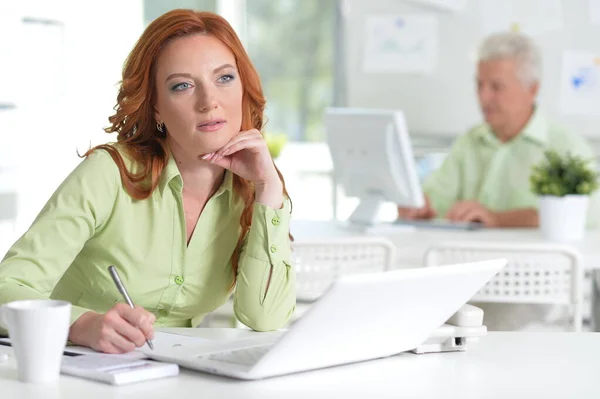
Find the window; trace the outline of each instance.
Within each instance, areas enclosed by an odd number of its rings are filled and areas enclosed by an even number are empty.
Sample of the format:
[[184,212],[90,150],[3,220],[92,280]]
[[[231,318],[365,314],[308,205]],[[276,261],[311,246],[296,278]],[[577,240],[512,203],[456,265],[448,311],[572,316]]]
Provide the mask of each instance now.
[[250,56],[260,76],[267,101],[266,117],[268,121],[264,131],[271,133],[285,133],[292,141],[322,141],[324,137],[323,113],[325,108],[339,102],[335,94],[340,89],[335,78],[336,72],[335,53],[339,47],[338,0],[282,0],[278,1],[266,0],[246,0],[246,33],[245,42]]
[[143,6],[144,10],[143,12],[144,26],[147,26],[149,23],[163,14],[171,10],[180,8],[185,9],[193,9],[199,11],[208,11],[215,12],[217,7],[217,0],[178,0],[174,1],[154,0],[144,0]]
[[341,63],[335,64],[335,58],[341,59],[339,0],[283,0],[279,1],[265,0],[179,0],[167,3],[159,0],[144,0],[144,21],[146,25],[152,20],[171,9],[178,8],[189,8],[197,10],[217,11],[227,18],[234,14],[240,14],[243,21],[231,21],[241,38],[260,76],[267,101],[266,118],[268,122],[264,131],[272,133],[285,133],[292,141],[324,141],[323,115],[325,107],[342,103],[343,92]]
[[328,219],[332,217],[336,195],[331,180],[332,165],[325,142],[324,111],[327,106],[342,105],[344,95],[342,55],[340,5],[340,0],[177,0],[167,4],[157,0],[144,0],[144,19],[146,24],[170,9],[177,8],[191,8],[197,10],[215,11],[227,18],[244,44],[260,76],[267,103],[265,133],[286,134],[289,141],[277,162],[286,179],[288,190],[294,201],[294,213],[298,218]]

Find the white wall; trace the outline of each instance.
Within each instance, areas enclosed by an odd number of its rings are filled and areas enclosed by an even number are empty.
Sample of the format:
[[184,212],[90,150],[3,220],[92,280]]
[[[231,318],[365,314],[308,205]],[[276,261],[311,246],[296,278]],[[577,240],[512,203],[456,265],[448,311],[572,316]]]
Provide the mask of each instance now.
[[[480,9],[484,1],[501,2],[505,0],[468,0],[465,11],[454,13],[400,0],[345,0],[344,15],[347,50],[347,89],[349,106],[397,108],[405,111],[412,135],[426,134],[454,136],[463,132],[481,119],[475,96],[474,59],[476,48],[484,34]],[[397,14],[422,14],[435,15],[438,19],[439,48],[437,66],[433,73],[424,75],[387,73],[367,74],[362,70],[365,41],[365,21],[370,14]],[[578,133],[591,137],[600,138],[600,117],[570,116],[561,115],[559,108],[562,52],[568,49],[591,50],[600,54],[600,26],[592,26],[589,17],[589,0],[562,0],[564,29],[541,34],[534,37],[541,47],[544,65],[540,98],[540,104],[554,117]]]
[[[19,195],[19,210],[15,234],[20,234],[28,227],[54,190],[66,176],[80,161],[76,150],[85,151],[89,146],[116,139],[101,130],[108,125],[108,116],[112,114],[123,62],[143,29],[143,0],[106,0],[94,3],[71,0],[26,0],[10,2],[13,15],[18,13],[18,19],[27,18],[31,22],[22,24],[7,36],[6,31],[0,38],[0,47],[10,47],[17,55],[7,60],[3,58],[0,74],[7,69],[16,71],[10,81],[0,78],[0,90],[13,83],[14,92],[11,97],[18,107],[10,111],[0,111],[0,124],[4,133],[0,136],[0,187],[10,179],[1,172],[7,165],[14,164],[17,175],[16,189]],[[7,230],[0,229],[0,252],[2,252],[2,241],[9,241]],[[0,25],[9,14],[0,12]],[[50,24],[36,23],[48,19]]]

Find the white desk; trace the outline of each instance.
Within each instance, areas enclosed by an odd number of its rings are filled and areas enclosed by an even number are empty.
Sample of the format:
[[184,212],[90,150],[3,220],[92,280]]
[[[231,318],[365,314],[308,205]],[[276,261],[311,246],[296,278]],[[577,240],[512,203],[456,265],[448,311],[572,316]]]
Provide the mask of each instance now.
[[[57,383],[37,385],[24,384],[16,380],[16,368],[11,362],[0,365],[0,398],[18,398],[104,399],[117,398],[242,398],[246,399],[291,398],[462,398],[502,398],[575,398],[580,399],[600,397],[600,383],[597,378],[597,372],[600,368],[600,334],[589,333],[498,333],[489,334],[466,352],[422,355],[403,354],[389,358],[252,382],[239,381],[182,369],[179,377],[120,387],[116,387],[68,376],[61,376]],[[219,338],[225,331],[229,337],[257,334],[246,330],[187,329],[187,333],[209,338]],[[11,353],[11,348],[0,346],[0,353]],[[181,332],[185,329],[168,329]]]
[[[538,229],[485,229],[470,231],[459,230],[384,228],[371,230],[367,232],[358,228],[346,227],[341,223],[299,220],[293,220],[291,227],[291,232],[296,239],[317,239],[321,237],[348,236],[382,236],[391,240],[397,247],[397,267],[407,267],[422,266],[423,257],[427,249],[433,244],[448,241],[470,241],[536,243],[545,242]],[[587,269],[600,269],[600,230],[591,230],[586,232],[584,240],[580,242],[571,244],[582,252],[583,259],[583,266]]]
[[[291,233],[297,240],[308,239],[313,240],[322,237],[349,236],[362,236],[366,235],[386,237],[395,244],[397,252],[394,264],[395,268],[401,268],[422,267],[425,251],[434,244],[446,241],[472,241],[534,243],[546,242],[538,229],[483,229],[471,231],[459,230],[427,229],[416,229],[408,227],[384,227],[367,230],[338,222],[326,221],[293,220],[291,226]],[[600,331],[600,230],[588,230],[585,235],[583,241],[571,244],[581,252],[583,267],[591,272],[591,282],[584,284],[583,288],[585,309],[584,316],[590,311],[593,331]]]

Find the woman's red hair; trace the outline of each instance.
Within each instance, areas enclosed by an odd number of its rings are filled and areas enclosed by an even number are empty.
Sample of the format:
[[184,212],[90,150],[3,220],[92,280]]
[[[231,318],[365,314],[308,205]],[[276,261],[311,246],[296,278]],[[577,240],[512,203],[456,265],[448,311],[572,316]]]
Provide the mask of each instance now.
[[[99,145],[89,150],[85,156],[99,149],[107,150],[119,168],[122,181],[127,192],[135,199],[147,199],[157,187],[162,172],[168,162],[170,154],[166,141],[166,134],[158,130],[154,119],[156,92],[154,75],[156,61],[162,48],[173,39],[192,34],[203,34],[213,36],[225,44],[232,52],[236,60],[238,72],[243,86],[241,130],[262,129],[265,103],[259,77],[237,35],[225,19],[215,13],[179,9],[170,11],[156,19],[146,28],[125,62],[114,115],[108,118],[111,125],[104,130],[108,133],[118,133],[117,141],[131,158],[142,168],[140,173],[128,170],[121,155],[115,147],[110,145]],[[234,191],[244,200],[244,207],[240,218],[241,232],[232,259],[234,282],[237,272],[242,242],[250,229],[255,193],[253,183],[234,175],[233,180]],[[282,174],[277,170],[284,187],[284,194],[288,196]]]

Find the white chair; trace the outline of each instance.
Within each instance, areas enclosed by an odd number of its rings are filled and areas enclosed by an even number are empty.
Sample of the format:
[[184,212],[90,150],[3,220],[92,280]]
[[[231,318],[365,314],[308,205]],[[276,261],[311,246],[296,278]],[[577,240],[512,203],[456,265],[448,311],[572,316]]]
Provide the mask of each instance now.
[[581,256],[576,249],[568,246],[549,244],[500,244],[476,242],[445,242],[431,247],[427,250],[424,260],[425,266],[432,266],[486,260],[496,258],[504,258],[508,260],[508,265],[485,285],[476,296],[472,297],[472,302],[509,304],[562,305],[570,306],[572,311],[572,327],[574,331],[582,331],[582,279]]
[[[339,237],[314,240],[297,240],[292,243],[291,262],[296,274],[296,291],[297,303],[292,322],[305,313],[313,302],[317,300],[338,277],[342,276],[385,271],[390,270],[395,258],[395,245],[387,239],[372,237]],[[215,310],[202,326],[215,326],[216,318],[225,319],[237,327],[244,327],[234,317],[232,307],[232,301]]]
[[383,272],[391,269],[394,261],[396,248],[392,242],[385,238],[371,237],[339,237],[315,240],[307,240],[297,241],[292,244],[292,263],[296,273],[296,296],[297,300],[296,307],[292,322],[301,317],[338,277],[366,273]]
[[388,239],[373,237],[344,237],[305,241],[297,241],[292,244],[292,262],[296,272],[296,293],[298,302],[308,303],[316,301],[338,277],[363,273],[382,272],[391,269],[395,256],[395,246]]

